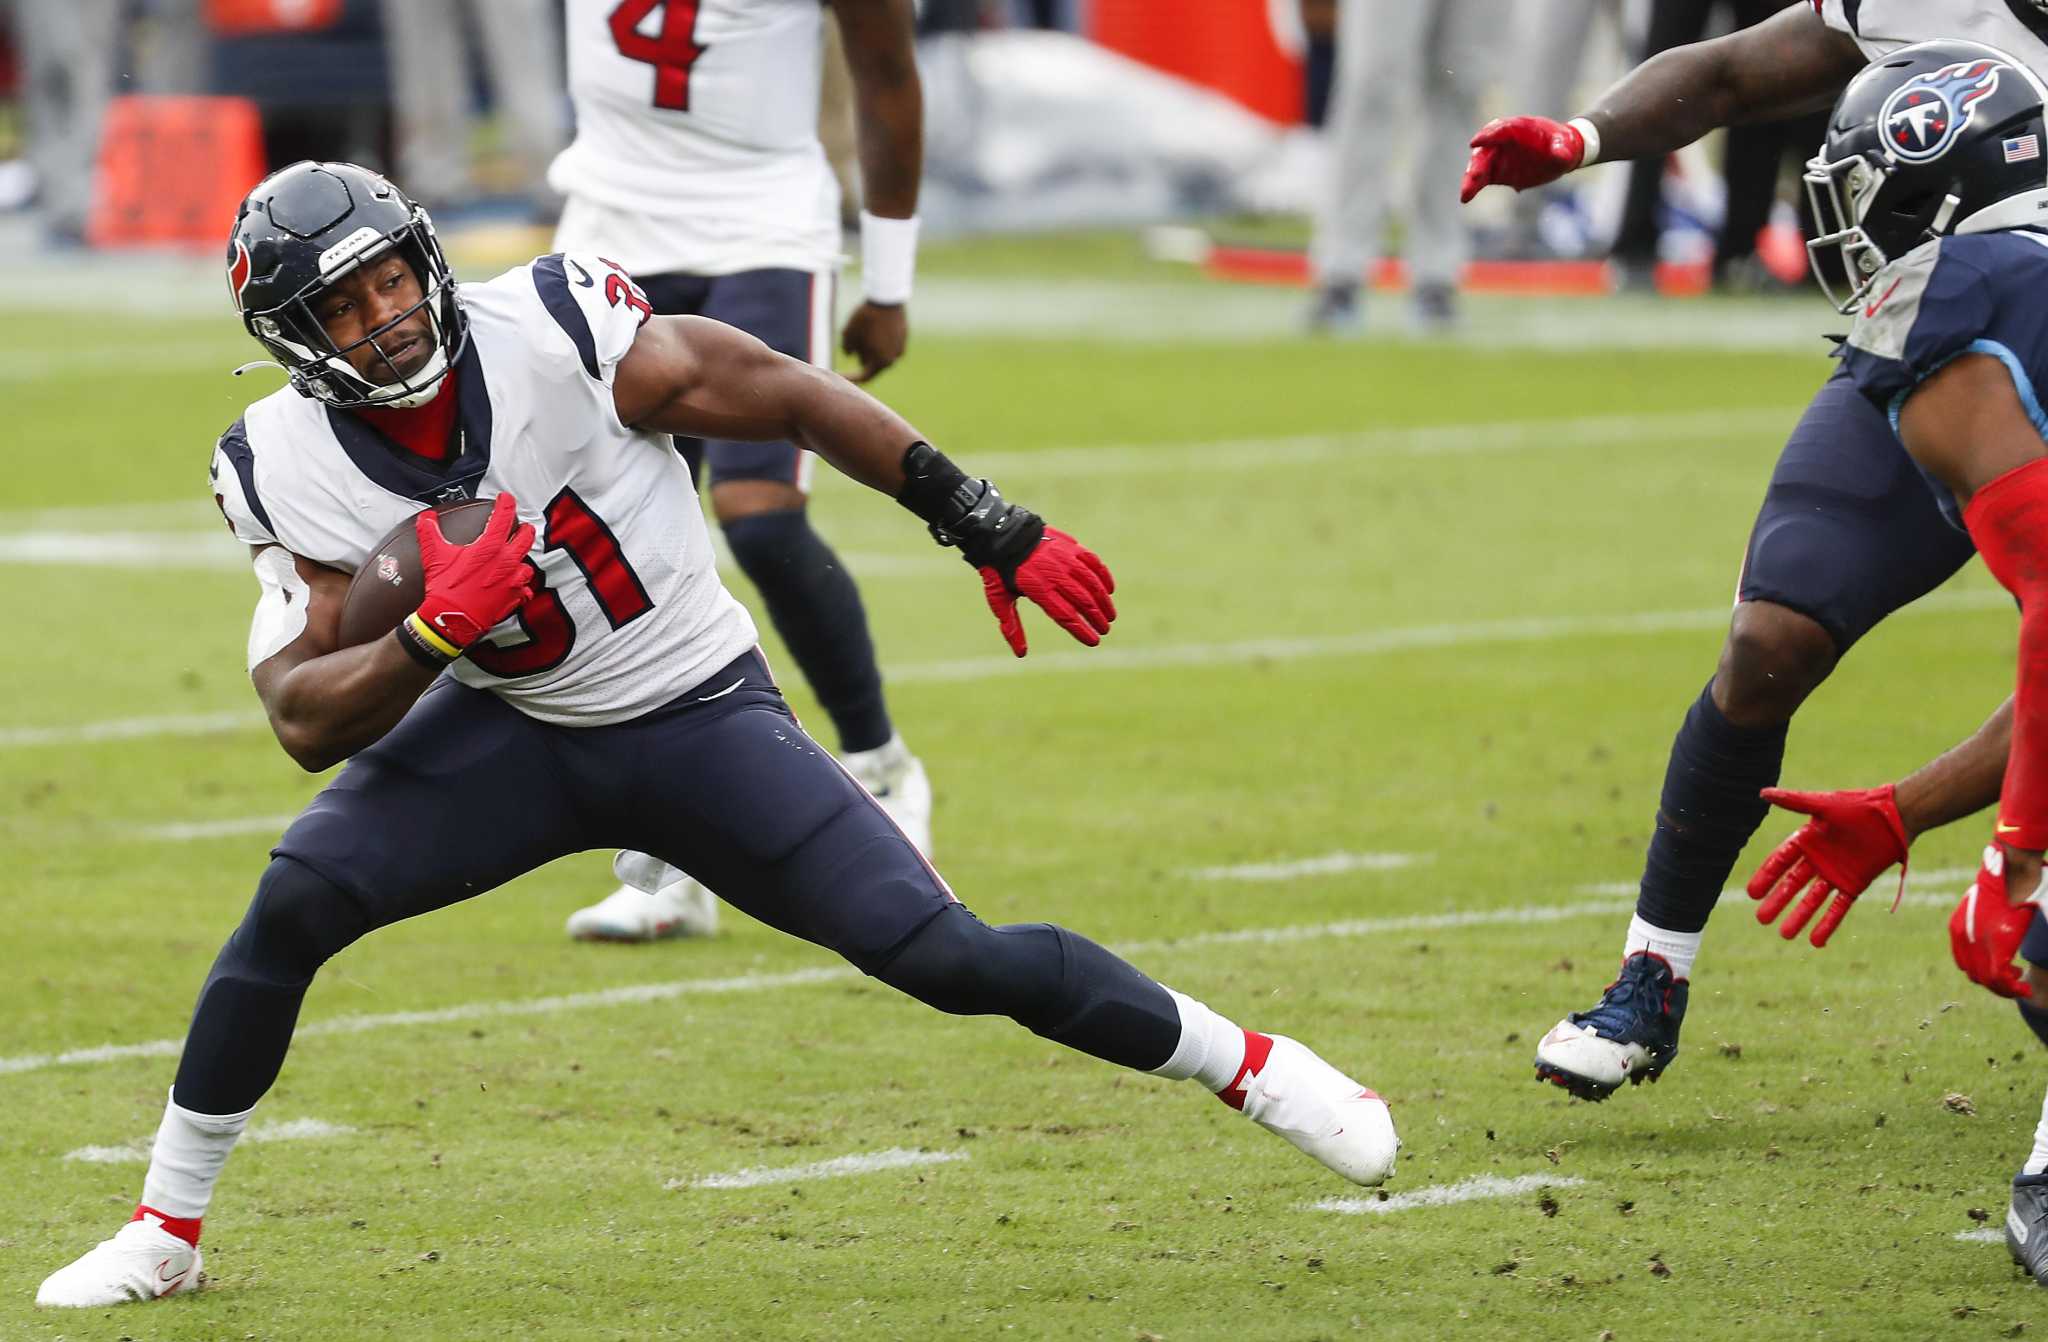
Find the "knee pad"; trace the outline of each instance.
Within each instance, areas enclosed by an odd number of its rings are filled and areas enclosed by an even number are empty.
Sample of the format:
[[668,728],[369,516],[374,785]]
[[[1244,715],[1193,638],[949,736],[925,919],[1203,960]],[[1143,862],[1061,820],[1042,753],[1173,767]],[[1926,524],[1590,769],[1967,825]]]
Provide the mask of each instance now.
[[804,555],[814,534],[804,509],[751,514],[721,525],[733,557],[744,572],[759,585],[761,580],[755,574],[772,574]]
[[370,923],[352,896],[305,865],[288,857],[277,857],[266,868],[244,920],[231,939],[226,953],[231,953],[244,973],[257,980],[282,984],[307,982],[324,962],[370,930]]

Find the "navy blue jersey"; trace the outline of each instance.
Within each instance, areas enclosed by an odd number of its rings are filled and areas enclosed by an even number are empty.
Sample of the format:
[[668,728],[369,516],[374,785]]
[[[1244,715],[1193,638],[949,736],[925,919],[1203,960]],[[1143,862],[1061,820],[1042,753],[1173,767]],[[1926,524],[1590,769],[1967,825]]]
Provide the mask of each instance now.
[[2036,387],[2048,386],[2048,234],[2024,229],[1934,239],[1889,265],[1871,288],[1840,356],[1859,390],[1887,414],[1896,430],[1900,408],[1912,390],[1951,360],[1966,353],[1990,354],[2005,363],[2034,426],[2048,432]]

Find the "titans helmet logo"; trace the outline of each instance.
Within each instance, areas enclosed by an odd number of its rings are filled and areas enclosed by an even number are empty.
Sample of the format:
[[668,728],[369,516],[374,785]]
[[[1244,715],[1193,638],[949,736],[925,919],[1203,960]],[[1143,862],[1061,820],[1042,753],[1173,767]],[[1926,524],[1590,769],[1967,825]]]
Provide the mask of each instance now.
[[2002,65],[1988,58],[1954,64],[1913,78],[1887,97],[1878,119],[1885,144],[1895,159],[1918,164],[1939,158],[1949,150],[1970,121],[1975,104],[1996,90]]

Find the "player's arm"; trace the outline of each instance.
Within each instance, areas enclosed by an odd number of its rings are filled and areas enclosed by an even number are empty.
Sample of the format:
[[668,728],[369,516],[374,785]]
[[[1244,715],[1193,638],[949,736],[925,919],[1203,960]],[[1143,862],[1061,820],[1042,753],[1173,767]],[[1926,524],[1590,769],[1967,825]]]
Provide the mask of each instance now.
[[902,357],[909,339],[906,306],[912,290],[918,230],[917,212],[923,155],[923,100],[915,53],[915,14],[912,0],[833,0],[853,88],[863,201],[861,237],[864,299],[851,315],[842,335],[842,349],[862,364],[855,381],[867,382]]
[[2005,996],[2030,995],[2012,961],[2034,913],[2031,901],[2039,892],[2042,849],[2048,849],[2048,445],[2027,413],[2006,362],[1988,353],[1966,353],[1945,364],[1910,390],[1898,415],[1899,436],[1916,461],[1949,488],[1963,508],[1964,521],[1989,571],[2020,601],[2021,619],[2009,755],[2000,792],[1998,821],[1977,880],[1950,921],[1952,948],[1958,963],[1973,980]]
[[515,498],[499,494],[489,521],[474,543],[454,546],[442,537],[436,512],[424,508],[416,521],[425,591],[420,608],[388,635],[354,646],[340,647],[340,620],[351,576],[272,546],[255,547],[254,566],[263,590],[251,631],[249,653],[252,681],[282,748],[309,773],[328,769],[384,737],[443,670],[530,595],[532,569],[525,559],[535,538],[532,525],[517,523]]
[[1757,921],[1767,925],[1776,921],[1784,939],[1794,939],[1819,912],[1810,939],[1814,946],[1823,948],[1858,898],[1886,870],[1906,862],[1910,844],[1923,833],[1977,813],[1998,801],[2011,738],[2014,702],[2009,698],[1973,735],[1898,782],[1871,790],[1809,791],[1769,788],[1761,793],[1767,802],[1809,818],[1768,856],[1746,885],[1749,895],[1759,901]]
[[392,728],[439,673],[402,649],[398,634],[354,647],[338,647],[339,619],[351,576],[274,547],[255,547],[254,561],[263,590],[250,634],[251,678],[281,747],[307,772],[322,772],[372,743]]
[[970,479],[899,415],[837,374],[776,353],[751,335],[706,318],[682,317],[649,319],[617,366],[612,383],[615,410],[622,424],[679,435],[752,441],[788,440],[815,452],[851,478],[893,497],[926,522],[939,543],[955,547],[981,573],[988,602],[1016,656],[1027,652],[1015,598],[1027,597],[1083,644],[1096,645],[1114,620],[1113,578],[1098,557],[1030,511],[1005,501],[990,481]]
[[1670,49],[1643,63],[1608,90],[1586,114],[1566,124],[1530,115],[1494,120],[1475,135],[1460,199],[1470,201],[1485,186],[1498,183],[1520,190],[1542,185],[1588,163],[1657,157],[1683,147],[1718,127],[1780,118],[1826,107],[1866,62],[1851,38],[1827,26],[1811,5],[1788,7],[1764,22],[1715,39]]

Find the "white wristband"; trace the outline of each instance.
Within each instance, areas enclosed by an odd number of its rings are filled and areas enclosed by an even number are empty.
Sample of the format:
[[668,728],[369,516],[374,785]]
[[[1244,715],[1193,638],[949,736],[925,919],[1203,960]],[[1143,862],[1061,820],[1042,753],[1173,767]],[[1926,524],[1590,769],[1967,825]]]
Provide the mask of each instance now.
[[1580,132],[1584,142],[1584,151],[1579,167],[1589,166],[1600,161],[1601,141],[1599,133],[1593,123],[1584,116],[1571,119],[1567,124]]
[[886,305],[899,305],[907,302],[912,295],[919,228],[919,218],[901,219],[879,217],[863,210],[860,215],[863,295],[866,301]]

